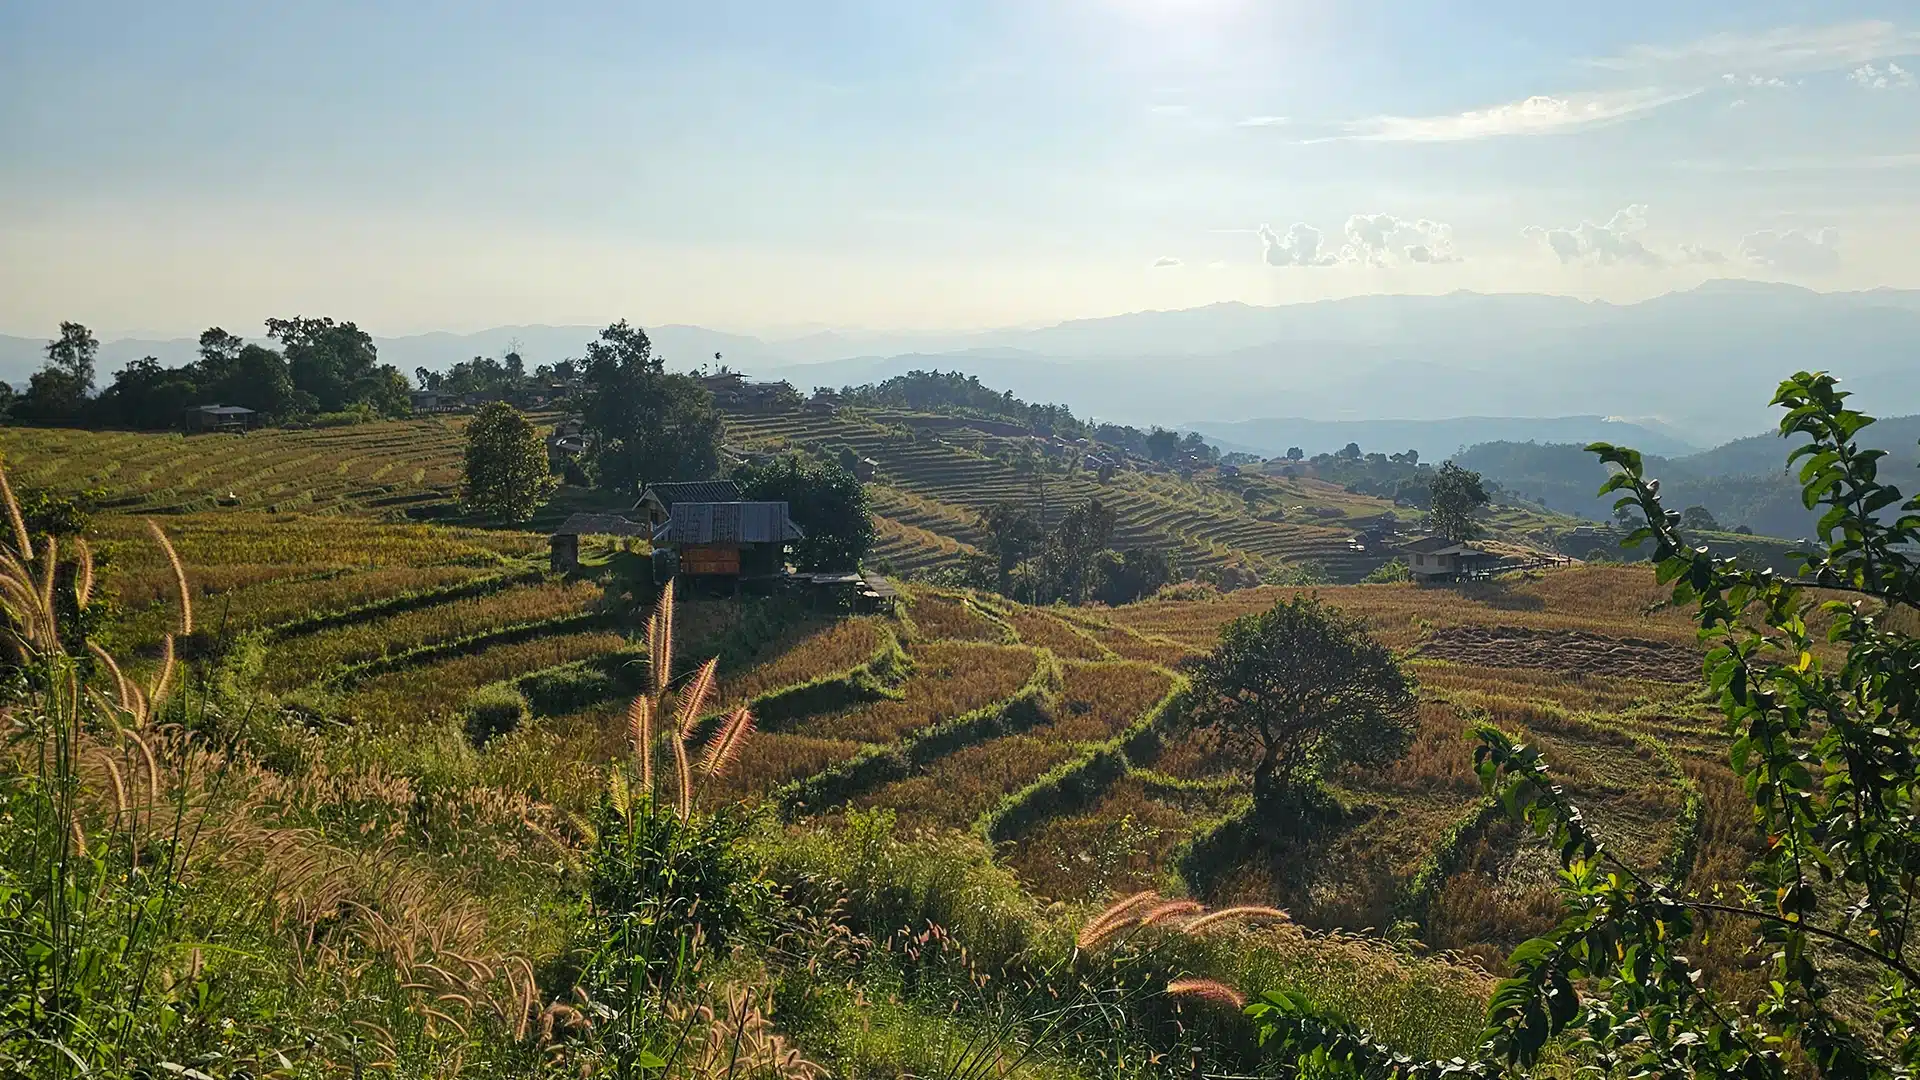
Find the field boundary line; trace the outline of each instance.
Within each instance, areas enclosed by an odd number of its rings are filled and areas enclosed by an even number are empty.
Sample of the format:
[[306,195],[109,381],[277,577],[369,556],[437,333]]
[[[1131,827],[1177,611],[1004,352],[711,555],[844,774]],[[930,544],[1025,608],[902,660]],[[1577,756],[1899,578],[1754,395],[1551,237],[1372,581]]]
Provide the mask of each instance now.
[[498,644],[512,644],[545,636],[617,624],[617,612],[595,610],[506,625],[462,637],[420,646],[341,668],[331,676],[311,684],[335,691],[347,690],[370,678],[432,663],[441,659],[466,655]]
[[1168,691],[1121,732],[1057,765],[1022,788],[1003,797],[998,804],[975,820],[972,831],[993,846],[1009,842],[1024,834],[1040,821],[1093,803],[1132,770],[1134,758],[1144,758],[1151,747],[1157,745],[1161,728],[1182,709],[1191,688],[1187,678],[1164,668],[1158,668],[1171,679]]
[[1051,720],[1065,679],[1058,660],[1050,650],[1028,646],[1011,646],[1030,650],[1035,655],[1035,669],[1025,684],[1007,698],[944,721],[937,721],[884,744],[869,744],[851,758],[815,774],[781,786],[769,795],[784,820],[793,821],[804,815],[842,804],[883,784],[911,776],[913,772],[960,749],[996,737],[1024,732]]
[[354,606],[316,613],[288,620],[263,628],[262,634],[270,642],[315,633],[364,620],[398,614],[434,606],[440,603],[489,595],[523,584],[538,584],[547,578],[547,571],[534,567],[479,577],[447,585],[405,592]]

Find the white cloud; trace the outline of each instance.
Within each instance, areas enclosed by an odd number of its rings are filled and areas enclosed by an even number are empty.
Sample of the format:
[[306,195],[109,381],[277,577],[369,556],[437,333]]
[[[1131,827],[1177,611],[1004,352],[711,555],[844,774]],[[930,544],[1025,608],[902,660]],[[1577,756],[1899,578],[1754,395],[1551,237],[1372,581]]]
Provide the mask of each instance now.
[[1849,76],[1851,81],[1864,88],[1877,90],[1896,89],[1908,89],[1916,86],[1915,74],[1890,60],[1883,68],[1878,68],[1870,62],[1852,71]]
[[1602,265],[1629,263],[1655,267],[1667,265],[1668,259],[1643,244],[1637,237],[1646,227],[1646,205],[1635,204],[1618,211],[1604,225],[1585,220],[1573,228],[1548,228],[1532,225],[1522,231],[1523,236],[1540,243],[1557,256],[1562,263],[1596,263]]
[[1417,263],[1449,263],[1463,260],[1453,251],[1452,226],[1427,220],[1410,221],[1385,213],[1350,216],[1345,227],[1346,243],[1340,255],[1344,260],[1374,266],[1392,266],[1400,256]]
[[1449,142],[1517,135],[1537,135],[1569,131],[1615,122],[1694,96],[1699,90],[1672,92],[1651,89],[1558,96],[1536,95],[1523,100],[1455,114],[1421,117],[1381,116],[1348,124],[1349,138],[1374,141]]
[[1163,256],[1152,262],[1152,268],[1168,268],[1179,267],[1183,265],[1182,261],[1178,258],[1170,256]]
[[1725,73],[1720,77],[1725,84],[1736,87],[1785,89],[1791,86],[1786,80],[1778,76],[1750,74],[1743,77],[1734,73]]
[[1840,261],[1838,250],[1839,230],[1830,227],[1814,231],[1791,229],[1781,231],[1765,230],[1752,233],[1742,239],[1741,254],[1750,262],[1797,274],[1826,274],[1838,269]]
[[1677,250],[1677,261],[1688,263],[1717,265],[1726,263],[1728,258],[1722,251],[1697,245],[1682,243]]
[[1261,225],[1257,232],[1263,244],[1265,263],[1274,266],[1329,266],[1339,261],[1336,255],[1320,251],[1324,236],[1321,231],[1304,223],[1294,223],[1283,238],[1267,225]]
[[1604,69],[1637,72],[1663,79],[1706,79],[1728,71],[1779,76],[1837,70],[1920,52],[1920,33],[1903,30],[1885,21],[1861,21],[1817,27],[1782,27],[1754,34],[1723,33],[1676,45],[1636,45],[1618,56],[1596,59],[1589,63]]
[[1245,118],[1237,122],[1236,126],[1245,127],[1272,127],[1285,126],[1293,122],[1289,117],[1281,116],[1262,115]]

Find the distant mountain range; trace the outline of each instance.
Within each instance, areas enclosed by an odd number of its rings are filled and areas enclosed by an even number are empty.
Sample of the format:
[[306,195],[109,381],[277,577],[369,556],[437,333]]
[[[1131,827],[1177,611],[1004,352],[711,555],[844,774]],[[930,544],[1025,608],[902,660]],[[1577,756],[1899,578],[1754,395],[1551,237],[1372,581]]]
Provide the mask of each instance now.
[[[959,369],[1026,399],[1067,403],[1080,415],[1138,424],[1175,424],[1248,446],[1322,450],[1358,440],[1366,449],[1418,449],[1439,457],[1462,445],[1498,439],[1585,439],[1595,430],[1673,454],[1765,430],[1772,386],[1795,369],[1825,368],[1841,375],[1866,411],[1887,415],[1920,412],[1920,291],[1814,292],[1797,286],[1728,280],[1625,305],[1532,294],[1383,295],[1270,307],[1230,303],[974,333],[818,333],[772,341],[689,326],[649,327],[658,349],[677,368],[723,361],[759,377],[788,379],[805,389],[867,382],[916,368]],[[498,355],[513,343],[532,364],[578,355],[597,327],[521,326],[376,340],[383,359],[407,370],[444,367],[477,354]],[[175,364],[193,356],[193,342],[126,340],[102,345],[102,376],[144,354]],[[0,377],[19,386],[40,363],[41,340],[0,337]]]

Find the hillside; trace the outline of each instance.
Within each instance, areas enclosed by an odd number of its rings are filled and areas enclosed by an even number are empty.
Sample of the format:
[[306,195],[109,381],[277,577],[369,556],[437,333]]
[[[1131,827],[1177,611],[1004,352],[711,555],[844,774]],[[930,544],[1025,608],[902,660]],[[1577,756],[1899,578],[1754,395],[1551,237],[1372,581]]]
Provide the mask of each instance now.
[[[1720,734],[1695,697],[1701,655],[1682,613],[1647,610],[1660,591],[1644,567],[1570,567],[1446,590],[1394,585],[1317,586],[1317,596],[1356,615],[1409,663],[1421,686],[1413,750],[1389,769],[1334,775],[1335,814],[1293,840],[1250,841],[1248,762],[1186,724],[1183,662],[1211,647],[1221,626],[1297,591],[1187,587],[1123,608],[1032,608],[975,592],[910,584],[897,612],[852,617],[783,598],[685,594],[674,615],[673,683],[683,686],[710,657],[721,672],[696,731],[714,730],[726,708],[749,706],[758,730],[699,790],[701,807],[743,806],[741,843],[800,921],[778,949],[738,957],[752,986],[804,987],[806,1007],[782,1008],[767,1028],[840,1075],[875,1077],[936,1071],[957,1013],[932,941],[966,949],[965,986],[1010,984],[1112,897],[1151,887],[1201,903],[1278,905],[1286,918],[1179,947],[1178,969],[1248,988],[1294,987],[1419,1054],[1457,1054],[1476,1038],[1491,979],[1515,944],[1558,915],[1548,852],[1495,820],[1474,776],[1465,725],[1489,720],[1542,749],[1618,851],[1711,890],[1751,860]],[[253,900],[193,909],[194,925],[217,941],[262,934],[250,951],[211,957],[204,979],[248,1004],[228,1037],[244,1046],[281,1026],[362,1025],[377,1061],[522,1045],[560,1056],[586,1053],[585,1037],[528,1034],[592,929],[571,897],[596,870],[611,817],[608,769],[632,758],[630,699],[650,681],[648,564],[620,545],[590,546],[578,575],[549,573],[542,532],[443,525],[446,513],[458,420],[196,438],[9,429],[0,438],[19,486],[104,486],[109,504],[88,529],[108,621],[98,635],[137,680],[163,668],[177,577],[142,520],[151,514],[178,548],[196,617],[176,652],[191,659],[191,722],[245,750],[213,849],[225,897],[278,896],[271,925]],[[885,558],[930,567],[965,541],[969,513],[998,498],[1038,498],[1012,466],[944,441],[901,435],[925,414],[877,412],[730,418],[730,436],[747,447],[848,445],[876,460]],[[1349,530],[1384,505],[1305,478],[1255,478],[1328,513],[1313,524],[1259,520],[1221,479],[1123,472],[1107,485],[1076,476],[1050,479],[1048,510],[1096,492],[1121,507],[1130,537],[1181,544],[1186,556],[1285,568],[1320,559],[1352,575],[1366,560],[1339,561]],[[1016,1077],[1112,1076],[1099,1057],[1066,1050]],[[1146,1012],[1126,1036],[1131,1053],[1167,1053],[1183,1045]],[[1710,970],[1737,979],[1733,954],[1706,950]]]
[[[1712,449],[1678,457],[1646,456],[1648,473],[1662,479],[1663,491],[1674,507],[1705,506],[1724,527],[1743,525],[1764,536],[1799,537],[1811,535],[1819,515],[1803,506],[1798,485],[1784,463],[1794,445],[1771,433],[1736,440]],[[1603,520],[1610,515],[1611,501],[1594,495],[1608,473],[1580,444],[1497,442],[1467,447],[1455,460],[1508,488],[1559,512]],[[1882,418],[1859,434],[1860,444],[1889,451],[1880,467],[1881,475],[1910,493],[1920,488],[1914,469],[1920,465],[1920,415]]]

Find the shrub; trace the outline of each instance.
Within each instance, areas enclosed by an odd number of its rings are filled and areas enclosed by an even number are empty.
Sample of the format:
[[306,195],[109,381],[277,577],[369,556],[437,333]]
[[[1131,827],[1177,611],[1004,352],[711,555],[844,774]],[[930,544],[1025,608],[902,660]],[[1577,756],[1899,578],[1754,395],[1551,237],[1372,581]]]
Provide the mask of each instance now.
[[531,717],[531,709],[527,698],[510,683],[493,683],[478,688],[469,696],[465,710],[467,735],[476,747],[483,746],[493,738],[516,730]]

